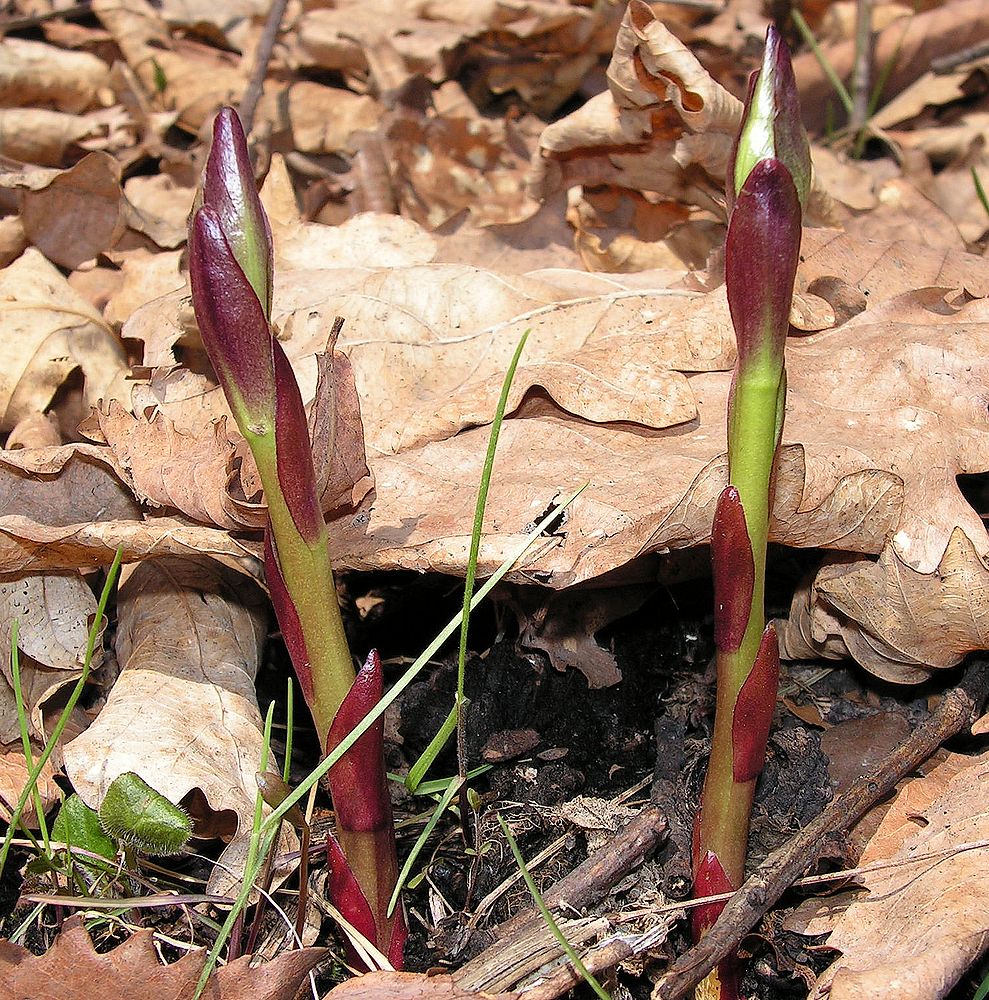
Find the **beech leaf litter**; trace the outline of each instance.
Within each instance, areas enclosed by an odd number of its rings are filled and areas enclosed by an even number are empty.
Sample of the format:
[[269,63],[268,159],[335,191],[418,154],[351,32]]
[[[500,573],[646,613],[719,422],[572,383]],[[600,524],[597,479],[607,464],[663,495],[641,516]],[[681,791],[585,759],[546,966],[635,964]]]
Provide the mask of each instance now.
[[[725,414],[736,351],[723,283],[724,176],[769,9],[743,0],[722,4],[340,0],[289,5],[261,88],[251,138],[275,245],[274,326],[310,409],[332,556],[338,569],[466,575],[476,492],[504,374],[522,334],[529,337],[510,391],[481,539],[478,576],[491,575],[553,502],[587,483],[562,526],[529,548],[507,579],[545,588],[541,615],[529,618],[522,641],[603,688],[623,677],[593,634],[643,602],[643,593],[605,591],[609,579],[654,577],[657,559],[708,545],[715,504],[726,482]],[[82,667],[96,608],[91,574],[123,553],[113,646],[94,645],[96,708],[79,709],[35,784],[44,809],[60,801],[59,772],[94,810],[115,777],[131,771],[192,812],[197,836],[225,843],[206,892],[234,894],[249,851],[265,728],[255,689],[268,624],[261,563],[264,510],[257,470],[211,371],[192,312],[184,244],[215,111],[248,90],[269,3],[95,0],[81,13],[56,0],[15,0],[0,40],[0,552],[0,644],[8,650],[16,617],[24,720],[18,718],[11,663],[0,669],[0,814],[8,818],[28,779],[21,726],[37,755]],[[989,186],[988,13],[982,0],[937,0],[919,5],[873,4],[874,62],[885,82],[868,134],[885,155],[854,159],[849,142],[825,142],[836,98],[818,59],[804,50],[794,60],[815,167],[787,343],[788,399],[769,540],[820,555],[777,628],[784,661],[853,660],[884,682],[921,683],[989,646],[989,554],[984,483],[989,461],[989,223],[971,176]],[[804,927],[841,954],[811,996],[879,996],[895,974],[906,998],[943,997],[989,941],[982,843],[986,755],[950,758],[904,787],[859,862],[895,861]],[[44,957],[0,943],[0,982],[7,993],[72,1000],[100,977],[117,995],[190,996],[203,966],[200,952],[161,966],[147,929],[103,955],[73,917]],[[290,998],[326,954],[306,947],[252,971],[242,958],[217,971],[205,996]],[[381,972],[334,987],[340,999],[471,997],[448,977]],[[846,81],[853,71],[853,4],[804,5],[827,62]],[[295,832],[284,827],[278,853],[298,852]]]

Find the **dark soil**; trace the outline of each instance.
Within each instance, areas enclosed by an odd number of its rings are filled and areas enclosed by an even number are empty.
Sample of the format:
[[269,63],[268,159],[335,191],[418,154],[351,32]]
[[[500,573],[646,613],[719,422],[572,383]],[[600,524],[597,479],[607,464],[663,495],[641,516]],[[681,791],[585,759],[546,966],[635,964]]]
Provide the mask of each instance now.
[[[407,897],[413,918],[406,963],[413,969],[459,965],[487,943],[483,928],[532,905],[526,891],[508,894],[470,935],[464,930],[479,900],[515,870],[508,851],[479,849],[502,838],[492,818],[495,808],[510,808],[525,857],[531,857],[562,833],[556,808],[581,795],[613,800],[644,778],[649,779],[638,797],[660,803],[670,820],[670,837],[649,869],[650,891],[672,901],[690,896],[690,832],[708,756],[714,692],[710,581],[705,579],[659,587],[640,609],[598,633],[597,642],[613,652],[623,677],[620,685],[592,690],[579,670],[555,671],[543,654],[521,649],[514,617],[504,609],[532,603],[506,587],[495,605],[502,612],[473,621],[465,687],[469,698],[465,744],[470,767],[487,762],[492,768],[472,783],[482,800],[470,843],[451,825],[429,859],[429,878]],[[820,811],[831,795],[832,782],[818,731],[784,711],[777,717],[753,817],[749,851],[755,863]],[[352,576],[348,585],[351,598],[374,608],[354,629],[369,644],[376,642],[409,658],[459,609],[461,590],[447,580],[396,580],[393,574],[385,580]],[[455,651],[449,652],[404,693],[395,730],[406,767],[423,751],[449,712],[456,684]],[[770,927],[768,941],[754,937],[747,989],[761,997],[806,996],[801,966],[824,967],[827,957],[811,956],[806,941]],[[576,866],[587,856],[584,833],[572,827],[571,847],[537,876],[544,887]],[[782,555],[787,581],[776,596],[782,613],[805,560]],[[441,898],[450,912],[435,925],[427,918],[429,892]],[[456,754],[451,744],[430,773],[444,775],[456,773]],[[637,891],[632,878],[608,904],[614,910]],[[648,997],[648,978],[636,984],[623,977],[623,983]],[[834,685],[847,688],[852,681],[844,670]],[[412,633],[422,643],[407,644]],[[687,945],[685,933],[674,945]]]

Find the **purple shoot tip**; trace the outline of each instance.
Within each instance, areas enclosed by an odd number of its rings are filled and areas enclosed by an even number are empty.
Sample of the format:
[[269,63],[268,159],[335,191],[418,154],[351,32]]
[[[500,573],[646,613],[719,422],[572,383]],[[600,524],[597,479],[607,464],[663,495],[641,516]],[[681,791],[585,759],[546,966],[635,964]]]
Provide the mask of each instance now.
[[258,297],[266,318],[270,318],[272,290],[272,244],[270,227],[259,197],[244,132],[239,117],[233,109],[224,106],[214,120],[213,140],[203,179],[203,204],[210,207],[219,215],[222,227],[233,253]]

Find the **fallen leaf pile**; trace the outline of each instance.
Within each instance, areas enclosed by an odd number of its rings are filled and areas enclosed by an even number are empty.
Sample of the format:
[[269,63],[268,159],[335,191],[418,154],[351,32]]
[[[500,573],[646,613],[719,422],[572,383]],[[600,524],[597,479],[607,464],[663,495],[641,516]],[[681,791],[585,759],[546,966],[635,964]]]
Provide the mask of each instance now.
[[[591,636],[620,612],[566,591],[642,560],[705,545],[726,472],[724,416],[735,350],[722,281],[723,183],[745,82],[768,22],[761,5],[735,0],[723,5],[561,0],[340,0],[290,5],[263,80],[251,135],[275,242],[274,324],[301,385],[318,446],[333,421],[339,430],[320,467],[333,556],[339,568],[465,573],[479,479],[502,378],[521,335],[530,333],[510,394],[480,548],[479,574],[491,573],[554,500],[588,482],[560,530],[537,540],[509,578],[552,589],[528,638],[562,667],[577,666],[598,687],[621,679],[612,659]],[[78,711],[38,789],[46,806],[58,801],[57,768],[93,808],[117,774],[134,770],[169,798],[193,803],[198,835],[227,843],[208,891],[229,892],[243,868],[263,738],[254,682],[268,621],[258,586],[262,505],[256,469],[218,390],[191,311],[185,261],[186,228],[216,108],[241,100],[250,83],[269,3],[95,0],[82,12],[54,0],[16,0],[0,41],[0,456],[0,639],[7,648],[14,617],[31,740],[41,746],[52,724],[48,702],[79,678],[94,605],[89,574],[121,552],[130,569],[120,592],[114,655],[96,646],[99,713]],[[933,0],[918,7],[876,3],[874,70],[887,80],[870,129],[896,153],[853,161],[842,146],[814,142],[815,174],[787,346],[789,391],[771,540],[826,553],[778,629],[788,659],[852,658],[883,679],[915,683],[989,645],[989,533],[968,487],[989,471],[989,218],[976,197],[972,171],[989,186],[988,17],[982,0]],[[830,981],[831,996],[862,996],[917,944],[891,940],[881,897],[913,910],[958,908],[956,896],[907,870],[869,883],[830,941],[849,956]],[[0,983],[58,968],[81,982],[114,962],[150,973],[150,939],[142,934],[103,958],[71,928],[41,960],[0,945]],[[16,802],[26,776],[9,664],[0,677],[0,803]],[[975,805],[952,783],[902,851],[928,851],[966,827]],[[807,10],[825,58],[847,78],[854,50],[848,3]],[[795,61],[808,126],[820,140],[838,105],[817,59],[805,51]],[[957,938],[939,943],[941,982],[953,981],[979,951],[986,929],[959,923]],[[343,996],[460,996],[451,984],[410,978],[333,990]],[[978,853],[960,855],[957,886],[975,884]],[[161,976],[199,976],[188,958]],[[941,996],[927,983],[903,996]]]

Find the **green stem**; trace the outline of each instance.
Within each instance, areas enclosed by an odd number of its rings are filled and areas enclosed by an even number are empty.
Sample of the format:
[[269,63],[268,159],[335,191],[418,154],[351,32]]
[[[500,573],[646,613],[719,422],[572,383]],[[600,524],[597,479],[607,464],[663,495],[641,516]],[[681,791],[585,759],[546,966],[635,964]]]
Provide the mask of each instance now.
[[263,485],[275,547],[284,582],[296,610],[310,660],[312,684],[311,710],[321,746],[325,746],[327,734],[340,706],[353,684],[355,672],[337,597],[325,525],[321,529],[317,538],[311,543],[300,535],[284,498],[278,479],[273,447],[256,446],[251,442]]

